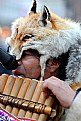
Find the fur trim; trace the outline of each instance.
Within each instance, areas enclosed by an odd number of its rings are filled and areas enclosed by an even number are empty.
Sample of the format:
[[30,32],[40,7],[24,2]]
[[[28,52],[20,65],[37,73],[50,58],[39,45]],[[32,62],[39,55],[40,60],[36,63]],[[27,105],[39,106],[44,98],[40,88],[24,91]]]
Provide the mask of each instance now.
[[80,109],[81,105],[81,91],[76,97],[71,106],[70,109],[67,109],[67,115],[65,121],[81,121],[81,107]]
[[67,78],[67,80],[66,80],[69,84],[73,82],[80,82],[81,80],[81,40],[78,40],[78,43],[74,45],[70,48],[70,58],[69,56],[68,64],[66,68]]

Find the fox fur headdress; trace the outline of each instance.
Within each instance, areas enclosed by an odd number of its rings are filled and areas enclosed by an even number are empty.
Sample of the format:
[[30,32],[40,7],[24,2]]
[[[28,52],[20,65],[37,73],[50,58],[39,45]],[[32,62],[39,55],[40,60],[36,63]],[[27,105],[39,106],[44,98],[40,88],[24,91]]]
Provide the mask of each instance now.
[[69,82],[76,81],[80,81],[81,79],[81,27],[80,23],[76,23],[76,22],[58,17],[55,13],[50,12],[46,6],[45,5],[40,13],[36,12],[36,0],[34,0],[31,9],[26,16],[20,18],[15,21],[12,26],[12,32],[11,36],[7,39],[7,43],[10,48],[10,53],[11,55],[15,55],[17,60],[20,59],[22,54],[24,50],[33,49],[37,50],[41,56],[40,59],[41,73],[41,77],[45,76],[44,75],[44,71],[46,66],[46,61],[51,57],[56,58],[69,50],[70,52],[70,54],[68,62],[66,69],[67,81]]

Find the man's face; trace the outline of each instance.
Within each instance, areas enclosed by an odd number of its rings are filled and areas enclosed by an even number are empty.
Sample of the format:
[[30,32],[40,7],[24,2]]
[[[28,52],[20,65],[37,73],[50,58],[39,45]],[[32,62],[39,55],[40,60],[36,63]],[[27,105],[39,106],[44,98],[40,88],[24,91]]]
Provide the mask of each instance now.
[[[39,79],[41,75],[40,59],[39,54],[38,55],[35,51],[34,53],[34,49],[33,51],[27,50],[28,51],[24,51],[20,60],[18,60],[18,64],[19,66],[14,70],[12,72],[15,76],[19,76],[26,77],[33,79]],[[59,66],[59,65],[58,61],[49,61],[45,70],[44,77],[44,79],[46,79],[52,76],[56,76],[57,74],[56,73]]]
[[38,78],[40,75],[41,70],[40,65],[39,57],[35,55],[34,55],[29,51],[24,51],[20,60],[18,60],[18,64],[19,66],[14,70],[11,72],[16,76],[20,76],[25,77],[38,79]]

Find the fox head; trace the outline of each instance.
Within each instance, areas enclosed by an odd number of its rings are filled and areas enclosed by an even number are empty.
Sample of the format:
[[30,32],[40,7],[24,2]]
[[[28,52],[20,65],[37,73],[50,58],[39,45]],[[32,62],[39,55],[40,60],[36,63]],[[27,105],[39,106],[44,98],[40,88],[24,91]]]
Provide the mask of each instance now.
[[51,57],[56,57],[56,58],[63,53],[66,53],[71,47],[72,46],[76,44],[77,42],[81,37],[81,30],[80,23],[73,22],[73,21],[61,18],[54,13],[48,10],[49,9],[45,6],[43,6],[42,10],[40,13],[36,12],[36,9],[37,5],[36,0],[34,0],[32,6],[30,10],[27,14],[26,16],[19,18],[13,22],[12,27],[12,31],[11,35],[7,40],[8,47],[10,48],[10,53],[11,55],[15,55],[17,60],[20,59],[22,54],[24,50],[30,49],[34,49],[38,51],[41,56],[40,58],[41,72],[41,76],[42,78],[44,74],[44,70],[46,65],[46,61]]

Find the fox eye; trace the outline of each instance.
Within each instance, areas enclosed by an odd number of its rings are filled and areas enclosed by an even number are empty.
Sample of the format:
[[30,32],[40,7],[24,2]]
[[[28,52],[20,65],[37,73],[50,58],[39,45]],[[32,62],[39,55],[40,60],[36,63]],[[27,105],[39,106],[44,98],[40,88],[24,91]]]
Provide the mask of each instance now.
[[22,41],[26,41],[26,40],[31,38],[35,36],[31,34],[24,36],[22,40]]

